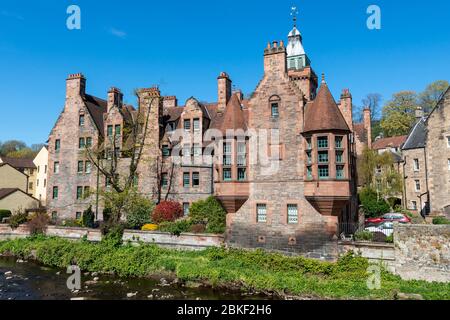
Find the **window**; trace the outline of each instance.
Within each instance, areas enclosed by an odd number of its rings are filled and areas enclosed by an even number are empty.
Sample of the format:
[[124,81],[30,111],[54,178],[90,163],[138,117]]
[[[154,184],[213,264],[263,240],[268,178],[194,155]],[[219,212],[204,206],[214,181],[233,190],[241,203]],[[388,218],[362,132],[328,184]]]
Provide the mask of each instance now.
[[92,139],[91,137],[87,137],[86,140],[86,146],[87,148],[91,148],[92,146]]
[[188,118],[187,120],[184,120],[184,130],[189,132],[191,129],[191,122]]
[[231,169],[229,168],[224,168],[223,171],[223,180],[226,181],[231,181],[232,179]]
[[55,174],[59,173],[59,162],[54,162],[54,172]]
[[313,167],[309,166],[307,168],[307,178],[308,180],[312,180],[313,179],[312,172],[312,168]]
[[112,125],[108,125],[107,128],[107,135],[108,137],[112,137],[113,133],[113,127]]
[[288,204],[287,209],[288,224],[297,224],[298,222],[298,206],[295,204]]
[[310,164],[312,163],[312,153],[311,151],[307,151],[306,153],[307,159],[307,163]]
[[336,178],[339,179],[344,179],[345,177],[344,170],[344,166],[339,165],[337,166],[336,167]]
[[77,190],[76,199],[78,200],[82,199],[83,195],[83,187],[79,186],[78,185]]
[[79,126],[84,126],[85,122],[85,117],[84,115],[80,115],[79,118]]
[[450,149],[450,136],[448,136],[447,139],[447,145]]
[[43,184],[44,188],[45,188],[47,184],[46,181],[48,180],[44,179],[44,186]]
[[194,119],[193,122],[193,127],[195,132],[200,131],[200,119],[196,118],[198,119]]
[[169,157],[170,155],[170,149],[168,145],[163,145],[162,148],[162,156],[165,157]]
[[421,190],[420,180],[415,180],[415,191],[418,192]]
[[202,149],[200,145],[201,144],[194,144],[193,149],[193,155],[196,156],[201,156],[202,154]]
[[31,182],[29,182],[29,190],[33,190],[33,183]]
[[247,163],[246,158],[246,143],[244,142],[238,142],[237,147],[238,151],[237,158],[237,165],[241,167],[245,167]]
[[60,149],[60,140],[58,139],[56,140],[55,141],[55,151],[59,151]]
[[231,166],[232,164],[232,148],[231,143],[224,143],[223,146],[223,165],[226,166]]
[[329,178],[329,167],[327,166],[319,166],[319,178],[321,179],[325,179]]
[[420,168],[419,159],[414,159],[414,171],[416,171],[416,172],[420,170]]
[[51,217],[52,221],[56,221],[57,219],[57,213],[58,212],[54,211],[51,213]]
[[343,137],[339,136],[337,137],[335,137],[335,147],[336,149],[340,149],[343,148]]
[[79,149],[81,149],[85,148],[85,138],[79,138]]
[[238,168],[238,181],[245,181],[246,179],[246,169],[244,168]]
[[190,185],[190,174],[188,173],[183,173],[183,187],[189,187]]
[[320,151],[318,154],[319,159],[319,163],[328,163],[329,159],[328,158],[328,151]]
[[318,148],[323,148],[321,149],[328,148],[328,137],[318,137]]
[[185,156],[190,156],[191,154],[191,148],[189,144],[184,144],[183,147],[182,155]]
[[89,186],[85,186],[84,189],[84,197],[88,197],[90,194],[90,188]]
[[336,154],[336,163],[341,163],[345,162],[343,160],[343,152],[341,151],[337,151]]
[[168,187],[168,174],[166,173],[162,173],[161,180],[161,186],[164,188]]
[[44,168],[44,173],[47,173],[47,167],[49,166],[45,165]]
[[37,187],[39,187],[39,179],[37,179],[36,184]]
[[80,212],[76,212],[76,220],[81,220],[82,217],[82,213]]
[[196,172],[192,173],[192,183],[193,187],[198,187],[200,183],[200,179],[199,172]]
[[272,118],[278,118],[279,116],[279,104],[277,103],[272,103],[271,106],[271,112]]
[[120,136],[121,134],[121,125],[115,125],[115,136]]
[[448,169],[450,172],[450,159],[448,159]]
[[40,170],[40,166],[37,166],[37,171],[39,174]]
[[90,161],[86,161],[85,166],[85,172],[88,174],[90,174],[92,169],[92,165]]
[[183,210],[184,216],[188,216],[189,214],[189,210],[190,204],[188,203],[183,203]]
[[78,173],[83,173],[84,165],[83,161],[78,161],[77,170]]
[[413,210],[417,210],[417,201],[411,201],[412,207]]
[[262,223],[268,222],[267,221],[267,208],[266,204],[257,204],[257,222]]
[[307,146],[307,150],[312,150],[312,142],[311,138],[307,138],[306,141]]
[[167,129],[169,133],[170,132],[171,132],[175,130],[175,123],[173,122],[169,122],[168,125]]
[[53,189],[53,199],[58,199],[58,191],[59,191],[57,186],[54,186]]

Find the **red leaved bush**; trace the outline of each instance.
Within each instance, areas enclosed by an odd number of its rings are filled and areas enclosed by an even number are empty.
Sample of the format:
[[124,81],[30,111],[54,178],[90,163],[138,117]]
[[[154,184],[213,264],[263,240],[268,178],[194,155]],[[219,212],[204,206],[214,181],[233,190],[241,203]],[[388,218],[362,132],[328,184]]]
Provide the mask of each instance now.
[[172,222],[184,216],[183,211],[181,204],[177,202],[168,201],[164,201],[156,206],[152,214],[152,222],[155,223],[168,222]]

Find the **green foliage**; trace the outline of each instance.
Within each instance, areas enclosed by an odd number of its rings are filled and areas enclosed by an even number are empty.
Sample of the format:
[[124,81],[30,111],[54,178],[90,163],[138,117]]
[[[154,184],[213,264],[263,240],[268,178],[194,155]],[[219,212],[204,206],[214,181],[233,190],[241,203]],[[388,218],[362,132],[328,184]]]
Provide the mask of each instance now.
[[125,229],[125,225],[121,223],[111,223],[111,220],[110,222],[106,222],[101,225],[101,229],[103,236],[102,241],[114,247],[121,246],[123,242],[123,234]]
[[95,224],[95,214],[92,210],[92,209],[91,205],[88,209],[83,212],[82,219],[82,225],[85,227],[90,228],[94,228]]
[[50,221],[50,217],[44,212],[39,212],[34,214],[30,217],[28,224],[28,225],[31,235],[37,235],[44,234],[47,228]]
[[387,244],[388,243],[394,243],[394,234],[390,234],[392,235],[387,236],[385,240]]
[[15,229],[19,227],[22,224],[26,223],[28,220],[28,215],[26,212],[22,212],[20,211],[10,216],[9,222],[9,226],[13,229]]
[[226,212],[222,206],[215,197],[211,196],[205,200],[201,200],[196,202],[192,204],[189,210],[189,217],[194,221],[198,223],[204,223],[206,226],[206,232],[219,234],[220,233],[224,233],[226,228]]
[[424,92],[419,96],[420,105],[425,113],[431,112],[438,102],[442,95],[448,89],[450,85],[448,81],[444,80],[439,80],[434,82],[427,86]]
[[143,225],[151,223],[151,214],[155,207],[154,203],[150,200],[142,196],[137,193],[133,193],[131,196],[132,198],[127,201],[125,208],[127,224],[129,228],[140,230]]
[[61,224],[62,226],[67,227],[72,227],[76,228],[83,227],[83,223],[81,219],[80,220],[76,219],[66,219],[61,222]]
[[448,225],[450,224],[450,220],[444,217],[437,217],[433,219],[432,223],[435,225]]
[[363,188],[359,194],[360,203],[361,203],[364,214],[368,217],[377,217],[389,212],[390,208],[389,204],[383,199],[377,196],[377,192],[372,189],[368,188]]
[[185,233],[190,231],[192,224],[192,222],[188,219],[184,219],[173,222],[163,222],[158,225],[158,230],[164,232],[168,232],[174,235],[178,236],[182,233]]
[[0,210],[0,224],[4,218],[9,218],[12,214],[10,210]]
[[373,239],[373,233],[368,231],[358,231],[360,232],[356,232],[354,236],[356,241],[372,241]]
[[383,107],[383,116],[381,122],[381,127],[383,130],[385,138],[394,136],[407,135],[415,120],[415,112],[419,105],[418,102],[418,98],[416,93],[411,91],[403,91],[394,94],[391,100]]
[[181,281],[206,281],[214,286],[239,285],[243,290],[252,289],[260,291],[270,291],[281,294],[304,295],[336,299],[394,299],[397,292],[421,294],[425,299],[450,299],[449,283],[428,283],[424,281],[405,281],[381,268],[382,285],[380,290],[370,290],[366,284],[368,263],[367,259],[350,253],[340,258],[336,263],[326,262],[300,257],[291,257],[265,252],[261,250],[249,251],[237,249],[213,248],[202,251],[183,251],[160,248],[154,245],[144,245],[136,246],[126,245],[118,246],[108,240],[97,243],[90,243],[86,241],[72,241],[56,238],[39,237],[0,242],[0,253],[7,253],[24,258],[29,258],[32,253],[41,264],[65,269],[67,265],[76,264],[84,271],[115,274],[121,277],[145,277],[166,272],[172,273]]
[[25,148],[26,148],[26,144],[22,141],[14,140],[8,140],[10,141],[6,141],[0,145],[1,149],[0,150],[0,155],[5,156],[13,152],[19,151]]

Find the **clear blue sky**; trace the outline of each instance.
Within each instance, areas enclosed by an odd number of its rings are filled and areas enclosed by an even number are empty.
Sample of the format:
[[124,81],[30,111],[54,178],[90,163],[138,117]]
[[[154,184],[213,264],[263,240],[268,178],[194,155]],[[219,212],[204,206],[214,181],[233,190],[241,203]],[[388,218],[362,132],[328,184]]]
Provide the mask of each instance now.
[[[178,96],[181,104],[192,95],[203,101],[216,101],[216,78],[221,71],[228,71],[235,85],[247,94],[253,91],[263,73],[262,54],[268,41],[285,39],[292,26],[290,7],[294,4],[299,7],[299,27],[303,35],[305,48],[317,74],[326,73],[328,83],[336,100],[343,88],[350,88],[357,106],[365,94],[378,91],[387,100],[395,92],[406,89],[420,91],[433,80],[450,79],[450,1],[444,0],[413,1],[399,0],[341,0],[279,0],[266,4],[261,1],[155,1],[151,0],[105,1],[72,0],[68,1],[5,1],[0,2],[0,141],[19,138],[30,144],[45,142],[52,127],[64,105],[65,79],[69,73],[83,72],[87,78],[87,91],[104,99],[109,86],[116,86],[122,89],[126,101],[134,104],[133,89],[159,84],[163,94]],[[66,9],[71,4],[80,5],[82,12],[82,30],[70,32],[66,27]],[[371,31],[366,28],[366,9],[371,4],[380,5],[382,12],[382,30]]]

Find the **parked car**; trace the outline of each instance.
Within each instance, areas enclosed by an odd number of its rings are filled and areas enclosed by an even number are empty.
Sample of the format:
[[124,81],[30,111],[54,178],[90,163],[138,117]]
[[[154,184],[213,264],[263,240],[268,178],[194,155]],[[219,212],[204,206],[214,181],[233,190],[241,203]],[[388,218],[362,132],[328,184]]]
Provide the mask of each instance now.
[[392,222],[407,223],[411,223],[411,219],[407,216],[403,214],[399,213],[389,213],[380,217],[374,218],[369,218],[365,220],[366,225],[376,225],[380,224],[384,222]]
[[388,237],[392,235],[394,231],[393,226],[393,222],[383,222],[377,226],[373,226],[365,228],[365,232],[366,231],[373,233],[381,233]]

